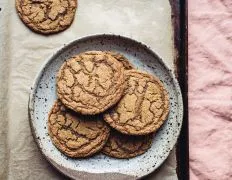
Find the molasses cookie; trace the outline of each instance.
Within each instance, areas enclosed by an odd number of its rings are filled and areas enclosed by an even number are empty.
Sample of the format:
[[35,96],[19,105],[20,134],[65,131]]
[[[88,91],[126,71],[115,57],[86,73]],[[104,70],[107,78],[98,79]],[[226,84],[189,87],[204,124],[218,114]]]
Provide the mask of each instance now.
[[132,135],[141,135],[148,134],[157,130],[163,123],[167,117],[169,110],[169,101],[168,94],[163,85],[157,77],[135,70],[129,70],[125,71],[126,81],[126,89],[123,96],[118,104],[109,110],[104,114],[104,120],[109,123],[109,125],[122,133]]
[[125,88],[124,69],[122,64],[109,54],[99,51],[90,51],[78,55],[68,60],[63,64],[58,73],[57,78],[57,94],[60,100],[69,108],[73,110],[82,114],[86,114],[91,115],[100,113],[104,111],[117,103],[121,97]]
[[111,131],[109,138],[106,144],[102,150],[103,153],[109,156],[117,158],[131,158],[140,155],[144,153],[151,147],[153,136],[152,134],[147,135],[143,136],[133,136],[122,134],[116,131]]
[[19,16],[24,23],[26,25],[31,29],[36,32],[38,32],[44,34],[50,34],[59,32],[64,30],[68,28],[71,24],[74,18],[76,9],[77,7],[77,0],[61,0],[63,1],[57,0],[16,0],[16,8]]
[[48,126],[49,134],[51,138],[54,145],[62,152],[68,156],[73,157],[86,157],[92,155],[102,149],[106,142],[109,136],[110,130],[107,124],[103,121],[101,116],[84,116],[70,110],[65,107],[60,101],[56,101],[51,110],[48,119]]

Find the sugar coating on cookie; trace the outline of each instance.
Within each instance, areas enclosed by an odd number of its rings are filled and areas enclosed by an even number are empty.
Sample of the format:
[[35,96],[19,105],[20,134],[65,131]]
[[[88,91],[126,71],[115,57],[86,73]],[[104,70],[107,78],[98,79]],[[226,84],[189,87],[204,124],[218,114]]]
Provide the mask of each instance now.
[[37,32],[44,34],[50,34],[65,30],[66,29],[70,26],[73,21],[75,14],[77,6],[77,0],[22,0],[16,0],[16,8],[19,16],[24,23],[31,29]]
[[65,107],[60,101],[56,101],[51,110],[48,119],[48,126],[49,134],[51,138],[54,145],[62,152],[68,156],[73,157],[86,157],[92,155],[97,152],[100,151],[105,144],[109,136],[110,129],[101,116],[84,116],[70,110]]
[[100,51],[90,51],[78,55],[68,60],[63,64],[58,73],[57,78],[57,94],[59,98],[66,106],[75,111],[84,114],[97,114],[102,112],[109,108],[118,102],[122,95],[125,88],[125,83],[124,70],[123,65],[119,62],[112,56]]
[[166,119],[169,112],[169,101],[168,94],[160,80],[156,77],[136,70],[129,70],[125,71],[126,81],[126,88],[124,92],[123,96],[118,104],[109,110],[104,114],[104,120],[109,123],[110,126],[125,134],[136,135],[141,135],[148,134],[157,130],[163,123]]
[[151,147],[153,136],[153,134],[146,135],[142,136],[133,136],[122,134],[116,131],[114,131],[112,130],[110,134],[109,138],[107,142],[102,150],[103,153],[109,156],[117,158],[131,158],[140,155],[144,153]]

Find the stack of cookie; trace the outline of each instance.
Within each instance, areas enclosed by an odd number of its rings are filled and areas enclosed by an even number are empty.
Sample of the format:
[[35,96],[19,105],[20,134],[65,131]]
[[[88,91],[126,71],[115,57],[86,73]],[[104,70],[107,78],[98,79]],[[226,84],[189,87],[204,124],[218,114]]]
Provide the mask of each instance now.
[[158,78],[143,72],[134,69],[133,67],[125,57],[117,53],[98,51],[90,51],[79,54],[67,60],[61,67],[57,76],[57,93],[58,99],[53,106],[49,114],[48,123],[49,134],[54,145],[62,152],[70,157],[85,157],[90,156],[100,151],[107,155],[117,158],[131,158],[146,152],[151,146],[154,132],[158,130],[167,117],[169,110],[169,101],[167,92]]

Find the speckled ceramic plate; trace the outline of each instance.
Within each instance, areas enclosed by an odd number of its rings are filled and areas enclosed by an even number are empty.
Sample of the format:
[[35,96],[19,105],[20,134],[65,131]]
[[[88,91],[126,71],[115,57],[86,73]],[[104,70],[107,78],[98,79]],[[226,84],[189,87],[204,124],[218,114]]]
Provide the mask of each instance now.
[[[67,45],[66,45],[53,55],[44,65],[36,78],[30,95],[29,106],[29,113],[32,132],[37,143],[40,149],[47,159],[54,166],[60,171],[70,177],[76,179],[109,179],[113,180],[130,179],[135,179],[143,177],[157,169],[165,160],[176,143],[181,128],[183,112],[182,98],[179,86],[172,73],[158,56],[147,47],[140,43],[131,39],[119,36],[111,35],[94,35],[76,40]],[[67,58],[84,51],[88,51],[89,50],[110,50],[118,52],[127,57],[135,67],[141,70],[144,70],[159,77],[168,91],[170,98],[170,112],[167,120],[158,132],[154,138],[152,146],[146,153],[137,157],[130,159],[117,159],[111,158],[102,154],[99,154],[87,159],[72,159],[67,157],[57,150],[52,143],[48,133],[47,125],[48,113],[52,106],[56,98],[56,80],[55,78],[58,70],[62,64]]]

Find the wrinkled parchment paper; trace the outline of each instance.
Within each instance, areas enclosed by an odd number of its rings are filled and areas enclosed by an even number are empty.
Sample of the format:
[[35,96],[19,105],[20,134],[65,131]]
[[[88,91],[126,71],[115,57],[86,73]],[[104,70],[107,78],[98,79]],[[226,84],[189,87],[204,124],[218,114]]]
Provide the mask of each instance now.
[[[27,107],[29,94],[33,81],[41,66],[52,53],[56,52],[60,47],[77,38],[93,34],[108,33],[120,34],[137,40],[143,42],[149,46],[165,61],[169,68],[173,69],[173,45],[171,19],[171,8],[168,0],[149,0],[144,1],[138,0],[93,0],[79,0],[76,16],[73,24],[69,29],[59,34],[48,36],[39,35],[31,31],[22,23],[17,15],[14,5],[14,0],[0,0],[0,65],[0,179],[18,180],[25,179],[67,179],[63,175],[56,171],[44,158],[37,147],[33,139],[30,128],[28,118],[28,111]],[[163,165],[147,179],[154,180],[158,179],[167,180],[177,180],[176,169],[175,151],[173,151]]]

